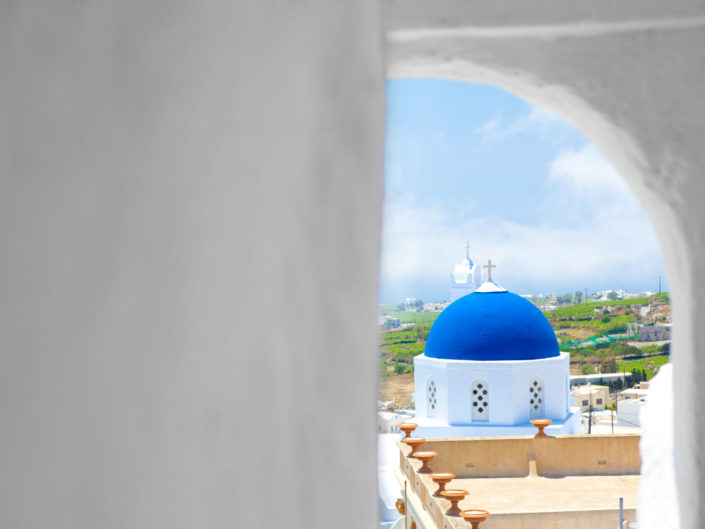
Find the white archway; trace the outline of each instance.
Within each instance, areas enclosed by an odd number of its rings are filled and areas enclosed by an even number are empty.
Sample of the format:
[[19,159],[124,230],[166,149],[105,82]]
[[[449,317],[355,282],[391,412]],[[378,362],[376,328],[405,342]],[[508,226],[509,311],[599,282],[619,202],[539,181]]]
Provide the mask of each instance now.
[[[697,357],[696,344],[705,341],[705,330],[696,324],[695,315],[704,310],[705,286],[695,283],[698,265],[705,260],[701,234],[705,224],[699,204],[705,196],[705,185],[698,174],[705,165],[705,154],[700,146],[705,136],[705,112],[692,113],[697,96],[694,88],[705,83],[705,70],[702,66],[702,30],[705,20],[700,12],[670,17],[664,12],[649,12],[649,18],[632,5],[611,11],[599,9],[586,15],[577,4],[538,8],[519,6],[473,6],[472,10],[450,1],[435,5],[432,10],[415,3],[402,6],[392,1],[387,5],[388,71],[389,77],[435,77],[497,85],[563,116],[588,137],[623,176],[649,215],[661,244],[672,297],[673,317],[677,324],[673,344],[675,418],[674,430],[679,504],[684,527],[697,527],[705,518],[705,510],[696,499],[703,493],[700,477],[705,471],[705,465],[696,448],[705,431],[692,401],[705,366]],[[650,475],[643,475],[642,486],[649,487]],[[679,61],[673,61],[673,50],[677,50]],[[640,524],[649,524],[647,514]]]

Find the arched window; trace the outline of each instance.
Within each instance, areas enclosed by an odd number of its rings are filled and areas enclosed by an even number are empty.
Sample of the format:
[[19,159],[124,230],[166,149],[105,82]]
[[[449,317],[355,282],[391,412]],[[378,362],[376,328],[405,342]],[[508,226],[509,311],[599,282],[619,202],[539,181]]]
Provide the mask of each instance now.
[[427,417],[435,417],[435,413],[437,404],[437,391],[435,382],[432,377],[428,377],[427,382]]
[[530,418],[543,418],[545,413],[544,392],[543,383],[540,377],[534,376],[531,381],[529,388],[529,396]]
[[485,380],[477,378],[472,382],[472,421],[489,421],[489,389]]

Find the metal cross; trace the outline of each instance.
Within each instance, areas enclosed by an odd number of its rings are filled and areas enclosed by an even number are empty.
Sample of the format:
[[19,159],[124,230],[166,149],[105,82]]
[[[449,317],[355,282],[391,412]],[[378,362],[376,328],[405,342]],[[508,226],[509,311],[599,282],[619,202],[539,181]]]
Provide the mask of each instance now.
[[488,264],[487,265],[483,265],[483,268],[485,268],[488,270],[487,279],[488,281],[492,279],[491,276],[491,270],[492,268],[496,268],[496,265],[492,265],[492,264],[491,260],[488,260]]

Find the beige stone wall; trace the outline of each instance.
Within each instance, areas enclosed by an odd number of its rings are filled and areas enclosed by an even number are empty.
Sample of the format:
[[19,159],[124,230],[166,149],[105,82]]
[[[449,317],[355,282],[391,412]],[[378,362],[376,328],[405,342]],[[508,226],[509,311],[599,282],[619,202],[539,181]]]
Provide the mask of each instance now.
[[503,477],[528,476],[530,469],[529,461],[533,454],[538,475],[546,476],[569,475],[639,474],[641,463],[639,452],[639,435],[624,434],[620,435],[588,435],[560,436],[538,439],[526,437],[446,439],[433,439],[425,442],[422,449],[436,451],[439,455],[434,459],[432,467],[441,471],[453,472],[458,477]]
[[538,474],[544,476],[573,475],[630,474],[639,474],[641,465],[639,450],[640,435],[624,434],[622,435],[591,435],[561,436],[554,438],[535,439],[533,446]]
[[526,476],[529,472],[529,464],[528,453],[532,450],[533,442],[532,437],[507,437],[499,438],[488,437],[484,438],[448,439],[430,439],[424,443],[423,449],[437,451],[438,455],[433,462],[433,467],[443,471],[451,472],[460,477],[499,477]]

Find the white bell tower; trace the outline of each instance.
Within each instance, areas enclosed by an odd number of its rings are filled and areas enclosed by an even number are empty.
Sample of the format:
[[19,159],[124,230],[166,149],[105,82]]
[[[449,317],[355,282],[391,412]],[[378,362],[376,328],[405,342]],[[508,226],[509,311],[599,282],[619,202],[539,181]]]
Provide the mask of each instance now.
[[466,252],[465,258],[460,263],[456,264],[453,271],[450,275],[450,297],[449,301],[452,302],[465,295],[474,292],[482,283],[482,269],[471,260],[469,254],[469,241],[466,240],[465,248]]

